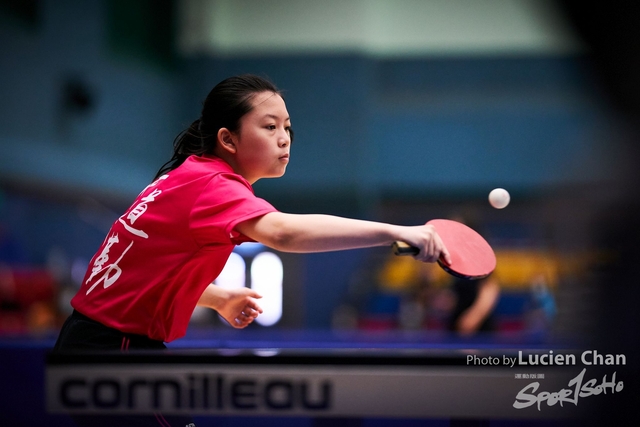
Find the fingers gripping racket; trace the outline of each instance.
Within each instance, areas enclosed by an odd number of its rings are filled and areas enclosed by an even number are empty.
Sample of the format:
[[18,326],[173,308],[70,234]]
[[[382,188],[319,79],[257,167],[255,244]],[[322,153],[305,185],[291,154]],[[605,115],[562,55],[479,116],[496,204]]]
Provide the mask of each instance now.
[[[441,259],[437,260],[440,267],[450,274],[462,278],[472,280],[485,278],[496,268],[496,259],[493,249],[481,235],[471,228],[459,222],[443,219],[435,219],[426,223],[433,225],[449,253],[451,258],[451,264],[447,263]],[[393,247],[395,255],[415,255],[419,253],[419,249],[402,242],[394,242]]]

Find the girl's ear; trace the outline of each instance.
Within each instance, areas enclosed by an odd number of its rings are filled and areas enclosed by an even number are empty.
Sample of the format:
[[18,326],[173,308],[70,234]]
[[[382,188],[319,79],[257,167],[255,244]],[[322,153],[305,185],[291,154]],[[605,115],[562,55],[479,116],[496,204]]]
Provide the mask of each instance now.
[[232,154],[236,153],[237,149],[234,136],[227,128],[220,128],[218,132],[217,137],[218,142],[223,149],[228,152]]

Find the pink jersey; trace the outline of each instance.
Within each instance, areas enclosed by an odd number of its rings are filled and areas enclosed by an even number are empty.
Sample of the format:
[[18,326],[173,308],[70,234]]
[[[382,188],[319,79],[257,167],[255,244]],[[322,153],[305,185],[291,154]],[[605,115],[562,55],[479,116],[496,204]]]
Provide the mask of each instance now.
[[249,183],[220,158],[209,156],[191,156],[179,167],[161,177],[144,189],[130,208],[115,222],[101,246],[91,261],[80,290],[71,301],[72,306],[81,313],[105,325],[124,332],[145,335],[153,339],[169,342],[184,335],[193,311],[204,289],[219,275],[235,245],[253,240],[233,230],[238,223],[275,211],[274,207],[264,200],[256,197]]

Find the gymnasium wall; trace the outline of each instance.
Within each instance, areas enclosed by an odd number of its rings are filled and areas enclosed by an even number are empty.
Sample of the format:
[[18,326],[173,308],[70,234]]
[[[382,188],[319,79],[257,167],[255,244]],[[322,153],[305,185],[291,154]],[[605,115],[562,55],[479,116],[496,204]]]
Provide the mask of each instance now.
[[[318,190],[372,192],[414,188],[421,190],[478,187],[498,183],[525,187],[599,179],[612,172],[607,160],[606,115],[599,108],[594,83],[583,67],[580,50],[555,19],[542,19],[551,13],[532,2],[488,1],[476,18],[458,2],[400,2],[391,10],[388,2],[331,2],[305,9],[283,0],[262,11],[258,2],[200,2],[203,29],[184,23],[175,30],[173,59],[162,61],[149,55],[145,45],[128,51],[121,46],[139,40],[111,22],[120,2],[40,1],[36,3],[37,22],[26,24],[5,10],[2,16],[2,60],[1,168],[3,177],[71,187],[84,191],[101,191],[132,197],[170,152],[170,140],[195,117],[208,90],[222,78],[237,72],[254,72],[267,75],[286,91],[288,104],[299,137],[288,177],[264,187],[296,191]],[[66,105],[70,85],[85,90],[89,106]],[[173,15],[185,21],[191,2],[173,2]],[[433,15],[451,15],[458,26],[444,30]],[[480,31],[493,24],[493,32]],[[455,38],[456,29],[467,29]]]

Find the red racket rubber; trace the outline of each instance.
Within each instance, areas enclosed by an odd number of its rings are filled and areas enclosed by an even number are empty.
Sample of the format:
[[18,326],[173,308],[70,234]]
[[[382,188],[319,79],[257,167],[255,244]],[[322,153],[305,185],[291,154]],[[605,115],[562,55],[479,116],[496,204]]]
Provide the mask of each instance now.
[[[459,222],[445,219],[435,219],[426,223],[433,226],[450,254],[451,260],[450,265],[439,258],[438,263],[442,269],[454,276],[470,280],[482,279],[490,275],[496,267],[496,259],[494,251],[485,239],[473,229]],[[419,249],[402,242],[394,242],[393,247],[394,253],[399,256],[408,255],[415,255],[419,254]]]

